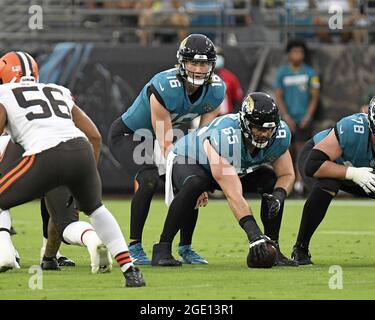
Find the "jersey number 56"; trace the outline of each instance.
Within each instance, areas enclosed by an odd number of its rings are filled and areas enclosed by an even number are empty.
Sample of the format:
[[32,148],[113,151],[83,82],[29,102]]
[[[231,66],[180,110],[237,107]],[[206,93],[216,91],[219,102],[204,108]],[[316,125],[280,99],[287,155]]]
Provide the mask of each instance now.
[[[36,119],[48,118],[53,116],[53,113],[58,117],[70,119],[71,117],[69,109],[66,103],[62,100],[58,100],[54,98],[52,92],[58,92],[62,97],[62,93],[59,89],[50,87],[45,87],[42,89],[45,99],[36,99],[26,100],[24,93],[27,92],[37,92],[40,94],[38,96],[43,98],[43,96],[41,95],[38,87],[34,86],[35,87],[19,87],[12,90],[15,97],[19,106],[26,109],[33,106],[41,106],[42,112],[38,113],[34,112],[30,112],[26,114],[26,118],[30,121]],[[63,112],[60,108],[60,106],[66,107],[67,113]]]

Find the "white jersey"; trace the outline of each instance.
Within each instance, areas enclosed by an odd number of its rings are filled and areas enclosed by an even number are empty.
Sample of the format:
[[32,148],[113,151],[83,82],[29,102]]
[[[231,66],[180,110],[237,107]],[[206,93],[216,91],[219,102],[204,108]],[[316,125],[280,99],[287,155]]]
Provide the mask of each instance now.
[[21,145],[25,151],[24,156],[35,154],[51,148],[61,143],[77,137],[85,137],[84,133],[77,128],[72,120],[71,113],[74,103],[70,91],[65,87],[53,84],[47,84],[29,82],[25,83],[11,83],[0,85],[0,103],[5,107],[7,115],[6,131],[9,133],[13,141]]

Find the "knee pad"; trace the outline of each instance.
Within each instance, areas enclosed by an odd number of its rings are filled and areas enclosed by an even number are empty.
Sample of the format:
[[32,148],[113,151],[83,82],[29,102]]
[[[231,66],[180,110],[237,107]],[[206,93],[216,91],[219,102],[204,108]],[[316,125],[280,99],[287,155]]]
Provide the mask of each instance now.
[[304,168],[304,173],[309,177],[313,177],[315,173],[316,173],[325,161],[330,160],[329,156],[324,152],[318,149],[312,149],[312,150],[306,162],[306,164]]
[[151,192],[155,192],[158,186],[159,182],[159,177],[158,170],[156,167],[151,169],[147,169],[138,173],[136,179],[139,184],[139,189],[147,190]]

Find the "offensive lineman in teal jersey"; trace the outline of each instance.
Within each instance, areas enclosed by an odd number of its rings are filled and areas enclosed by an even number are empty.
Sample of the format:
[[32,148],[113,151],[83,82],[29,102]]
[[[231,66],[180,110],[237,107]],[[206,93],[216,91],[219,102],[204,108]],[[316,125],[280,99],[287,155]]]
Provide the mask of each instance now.
[[[138,188],[132,200],[131,208],[130,241],[129,251],[136,264],[151,264],[142,247],[142,234],[152,198],[159,181],[159,174],[154,153],[154,143],[156,139],[160,147],[162,158],[166,157],[172,145],[173,139],[172,129],[201,115],[200,127],[206,124],[217,116],[225,94],[225,84],[217,75],[213,74],[216,60],[216,52],[212,41],[202,34],[192,34],[182,41],[177,52],[178,64],[175,68],[158,73],[146,84],[132,105],[123,115],[113,122],[110,130],[109,145],[114,156],[121,164],[124,169],[138,184]],[[181,254],[187,263],[205,264],[207,262],[193,251],[191,247],[192,230],[194,229],[197,217],[193,217],[187,222],[181,233]],[[141,144],[146,146],[144,155],[137,153]]]
[[[197,214],[200,195],[209,190],[222,189],[237,220],[246,233],[250,242],[250,250],[247,263],[249,267],[269,267],[273,265],[288,266],[297,266],[295,262],[286,258],[281,252],[278,243],[284,200],[294,184],[294,172],[289,150],[291,136],[288,126],[280,120],[278,108],[273,99],[265,93],[255,92],[246,97],[238,114],[230,114],[219,117],[200,129],[195,130],[179,140],[168,157],[166,179],[166,201],[170,206],[159,243],[153,247],[152,265],[163,266],[177,266],[178,264],[171,253],[171,245],[176,234],[189,216]],[[243,192],[258,192],[262,194],[261,217],[265,230],[262,234],[243,196]],[[267,248],[267,242],[272,242],[276,249],[273,259]],[[172,195],[177,190],[176,196]]]
[[332,199],[333,199],[340,189],[355,195],[375,199],[375,176],[374,172],[375,164],[375,96],[369,104],[368,114],[360,113],[345,117],[338,122],[333,129],[324,130],[316,135],[303,146],[299,159],[298,166],[304,180],[311,191],[304,207],[298,237],[292,255],[293,259],[301,265],[307,265],[312,264],[309,248],[310,240],[317,228],[324,218]]

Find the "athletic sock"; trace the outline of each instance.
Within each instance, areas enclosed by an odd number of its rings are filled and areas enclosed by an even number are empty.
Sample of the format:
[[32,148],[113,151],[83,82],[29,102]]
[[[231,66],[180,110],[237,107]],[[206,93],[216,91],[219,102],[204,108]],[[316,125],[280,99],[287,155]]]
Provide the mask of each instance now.
[[123,235],[119,226],[117,222],[108,209],[103,205],[97,209],[89,216],[90,220],[96,231],[99,237],[102,241],[107,247],[111,254],[116,260],[119,264],[123,272],[127,270],[129,266],[133,265],[130,256],[128,252],[129,250]]
[[298,235],[296,245],[299,245],[308,248],[310,240],[315,231],[324,218],[333,197],[331,194],[319,188],[314,188],[305,203]]
[[281,224],[284,208],[284,203],[282,204],[278,213],[276,217],[272,218],[269,218],[266,202],[266,201],[262,200],[261,205],[261,218],[264,228],[264,234],[268,236],[271,240],[278,241]]

